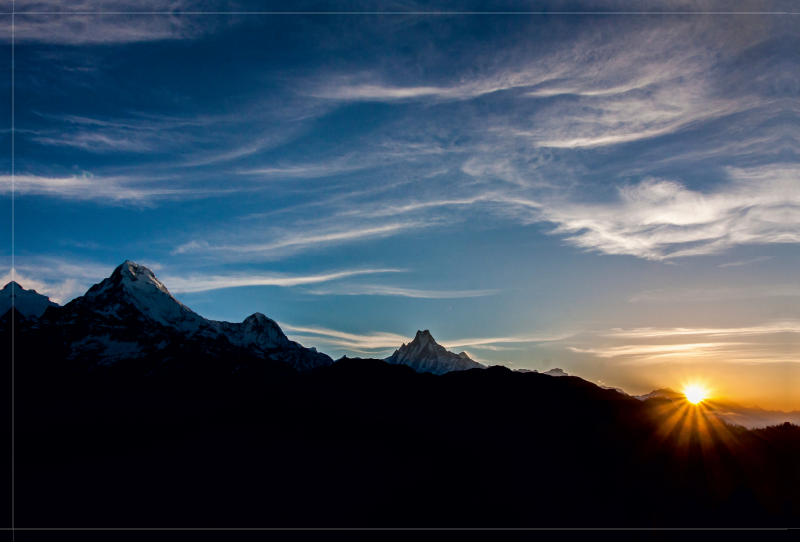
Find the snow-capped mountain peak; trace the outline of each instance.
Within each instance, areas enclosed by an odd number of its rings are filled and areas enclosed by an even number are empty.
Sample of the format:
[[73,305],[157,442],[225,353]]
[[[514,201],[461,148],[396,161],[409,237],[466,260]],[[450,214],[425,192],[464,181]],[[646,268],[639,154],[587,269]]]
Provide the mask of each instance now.
[[91,287],[83,297],[76,301],[82,305],[94,306],[96,311],[104,315],[123,319],[123,314],[128,307],[133,307],[146,317],[160,324],[177,329],[190,335],[208,327],[205,319],[184,305],[172,296],[164,284],[157,279],[151,270],[142,265],[127,260],[116,268],[110,277]]
[[261,350],[268,350],[276,348],[290,348],[298,345],[288,339],[275,321],[260,313],[254,313],[246,318],[242,323],[236,323],[208,320],[209,324],[219,332],[225,335],[231,343],[245,347],[255,347]]
[[100,295],[114,288],[121,288],[130,294],[132,299],[141,301],[146,298],[157,299],[164,301],[168,299],[181,307],[186,307],[171,295],[165,285],[158,280],[150,269],[142,265],[127,260],[116,268],[110,277],[88,291],[85,297],[91,297]]
[[465,370],[475,368],[483,368],[484,366],[470,359],[466,353],[457,354],[448,351],[436,342],[429,330],[418,330],[414,339],[408,345],[404,344],[389,357],[384,360],[392,364],[403,364],[411,367],[418,372],[429,372],[435,374],[441,374],[452,371]]
[[14,281],[10,281],[0,292],[0,315],[4,315],[12,306],[12,298],[15,309],[27,318],[40,318],[47,308],[51,306],[58,307],[59,305],[49,300],[48,297],[38,293],[34,289],[27,290]]
[[412,343],[418,343],[422,347],[428,344],[436,344],[436,343],[431,334],[429,330],[418,330]]
[[244,319],[243,323],[250,326],[276,324],[276,322],[263,314],[258,312],[257,312]]

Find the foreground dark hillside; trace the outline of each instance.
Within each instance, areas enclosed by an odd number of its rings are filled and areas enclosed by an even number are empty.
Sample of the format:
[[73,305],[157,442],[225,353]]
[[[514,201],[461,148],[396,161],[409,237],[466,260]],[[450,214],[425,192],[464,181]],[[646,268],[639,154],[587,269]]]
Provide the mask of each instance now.
[[16,522],[18,526],[200,526],[204,527],[271,526],[800,526],[800,427],[782,426],[752,432],[718,424],[706,429],[695,412],[663,399],[640,401],[576,378],[514,373],[504,368],[477,369],[435,376],[374,360],[343,360],[305,375],[276,371],[255,378],[175,374],[124,383],[90,381],[64,374],[49,380],[32,360],[18,360],[16,458]]

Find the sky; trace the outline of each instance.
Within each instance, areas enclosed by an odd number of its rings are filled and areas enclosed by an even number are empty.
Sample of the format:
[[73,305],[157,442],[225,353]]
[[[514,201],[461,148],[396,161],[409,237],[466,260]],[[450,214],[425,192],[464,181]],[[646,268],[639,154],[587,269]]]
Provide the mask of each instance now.
[[[0,194],[3,212],[0,234],[0,280],[15,280],[63,305],[106,277],[126,259],[148,266],[180,301],[207,318],[239,321],[257,311],[275,319],[290,338],[333,356],[385,357],[426,328],[440,344],[486,364],[541,370],[555,368],[634,394],[696,382],[747,406],[800,410],[800,53],[800,17],[786,14],[785,2],[651,2],[647,9],[683,13],[633,14],[641,2],[496,2],[490,14],[483,2],[281,2],[5,0],[0,3],[0,102]],[[251,13],[266,8],[304,13]]]

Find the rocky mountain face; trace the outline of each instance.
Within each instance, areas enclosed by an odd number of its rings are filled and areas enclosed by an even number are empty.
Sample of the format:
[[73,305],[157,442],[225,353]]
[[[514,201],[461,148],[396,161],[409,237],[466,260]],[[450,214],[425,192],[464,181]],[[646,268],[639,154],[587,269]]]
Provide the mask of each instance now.
[[48,345],[67,361],[84,370],[114,372],[119,364],[130,366],[139,359],[140,371],[149,374],[175,368],[176,360],[180,359],[179,365],[191,364],[191,355],[212,359],[234,359],[244,355],[250,360],[245,367],[235,364],[226,371],[247,371],[253,360],[284,362],[301,371],[334,363],[331,358],[287,339],[276,322],[259,313],[250,316],[241,323],[222,322],[205,319],[178,301],[148,268],[127,260],[113,271],[110,277],[91,287],[84,296],[79,297],[62,307],[50,305],[38,319],[20,328],[21,337],[42,345]]
[[408,344],[404,344],[389,357],[384,360],[388,363],[398,365],[407,365],[419,373],[427,372],[438,375],[453,371],[461,371],[476,368],[486,368],[481,364],[474,361],[464,352],[457,354],[448,351],[436,342],[428,330],[417,332],[413,341]]
[[13,300],[13,304],[18,313],[28,319],[39,319],[48,307],[58,307],[59,305],[53,302],[46,296],[39,294],[34,289],[26,290],[13,280],[7,284],[0,292],[0,315],[5,315],[5,313],[11,309]]

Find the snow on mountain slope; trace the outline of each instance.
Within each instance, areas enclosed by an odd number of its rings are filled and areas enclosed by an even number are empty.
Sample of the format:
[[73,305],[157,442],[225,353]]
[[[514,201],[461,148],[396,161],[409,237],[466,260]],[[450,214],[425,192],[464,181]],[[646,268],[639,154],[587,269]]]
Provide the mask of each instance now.
[[91,287],[85,294],[48,315],[38,327],[50,326],[62,336],[62,341],[70,345],[70,359],[82,359],[85,365],[107,366],[124,359],[134,359],[162,351],[171,345],[189,340],[193,349],[222,356],[229,356],[239,347],[260,358],[286,362],[300,370],[308,370],[320,365],[328,365],[334,362],[329,356],[316,352],[288,339],[275,321],[259,313],[253,314],[240,323],[207,320],[178,301],[147,267],[126,260],[106,279]]
[[289,363],[296,369],[302,371],[310,370],[318,366],[326,366],[332,364],[334,360],[325,354],[317,352],[316,348],[306,348],[296,342],[289,340],[275,321],[260,313],[255,313],[240,323],[234,323],[208,320],[208,323],[233,344],[245,348],[272,359]]
[[260,313],[254,313],[241,323],[207,320],[219,333],[224,334],[232,343],[241,346],[255,346],[260,349],[265,350],[277,348],[291,348],[299,344],[289,340],[275,321]]
[[190,336],[199,333],[213,335],[215,331],[208,321],[184,305],[170,294],[168,290],[155,276],[150,269],[130,261],[126,261],[116,268],[110,277],[90,288],[84,296],[75,300],[76,306],[89,307],[99,314],[121,320],[130,315],[126,309],[135,308],[146,318]]
[[468,355],[464,352],[457,354],[448,351],[434,340],[429,331],[418,331],[413,341],[409,345],[404,344],[389,357],[383,360],[391,364],[401,364],[409,366],[419,373],[428,372],[439,375],[452,371],[457,371],[475,368],[485,368],[485,366],[470,359]]
[[59,305],[49,300],[48,297],[38,293],[34,289],[27,290],[14,281],[7,284],[0,292],[0,315],[4,315],[12,307],[12,297],[13,295],[14,306],[16,310],[27,318],[40,318],[47,308],[51,306],[58,307]]

